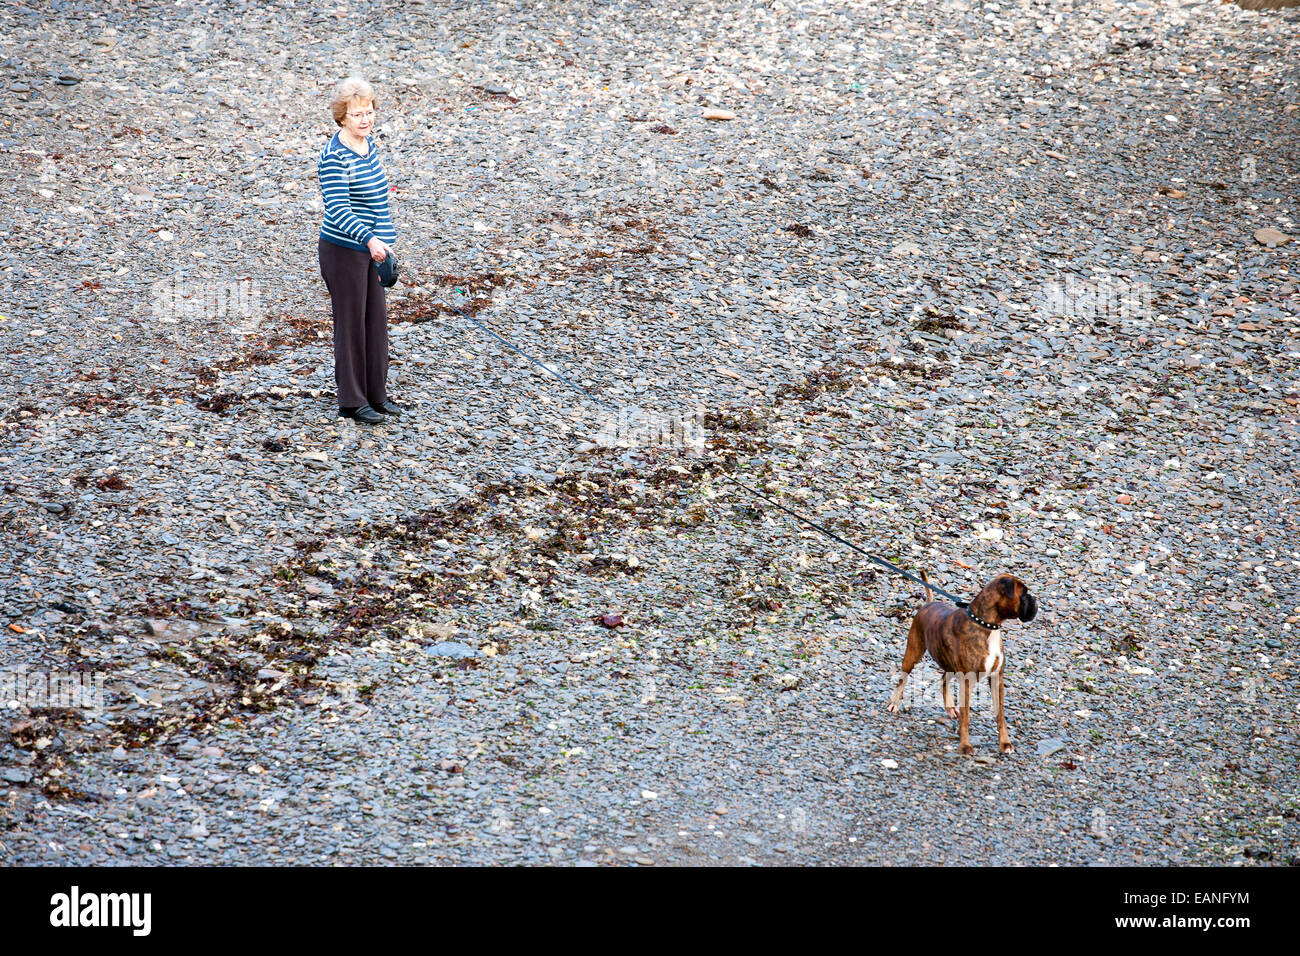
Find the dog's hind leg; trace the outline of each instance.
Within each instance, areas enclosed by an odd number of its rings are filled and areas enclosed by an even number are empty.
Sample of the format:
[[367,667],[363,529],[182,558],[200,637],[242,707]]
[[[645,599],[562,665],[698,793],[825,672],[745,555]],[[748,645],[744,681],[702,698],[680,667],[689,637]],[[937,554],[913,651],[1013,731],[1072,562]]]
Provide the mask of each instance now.
[[974,748],[970,742],[969,729],[974,687],[978,678],[974,673],[959,674],[962,692],[962,703],[960,712],[959,735],[959,752],[963,755],[970,755],[974,753]]
[[913,620],[909,633],[907,645],[901,668],[902,673],[888,701],[886,708],[888,712],[897,712],[902,698],[904,687],[912,670],[925,654],[925,646],[924,631],[918,620]]
[[956,706],[952,688],[952,673],[944,670],[942,678],[942,685],[943,705],[948,718],[959,718],[959,712]]

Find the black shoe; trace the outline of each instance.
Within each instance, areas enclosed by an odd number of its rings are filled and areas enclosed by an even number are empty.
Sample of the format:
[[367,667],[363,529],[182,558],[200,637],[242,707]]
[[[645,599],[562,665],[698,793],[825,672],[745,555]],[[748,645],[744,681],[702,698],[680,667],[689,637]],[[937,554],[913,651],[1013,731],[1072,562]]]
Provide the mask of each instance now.
[[397,416],[402,415],[405,410],[388,400],[382,402],[371,406],[376,410],[386,415]]
[[353,409],[340,407],[339,413],[340,417],[349,418],[364,424],[376,424],[384,421],[384,417],[373,409],[368,403],[358,408]]

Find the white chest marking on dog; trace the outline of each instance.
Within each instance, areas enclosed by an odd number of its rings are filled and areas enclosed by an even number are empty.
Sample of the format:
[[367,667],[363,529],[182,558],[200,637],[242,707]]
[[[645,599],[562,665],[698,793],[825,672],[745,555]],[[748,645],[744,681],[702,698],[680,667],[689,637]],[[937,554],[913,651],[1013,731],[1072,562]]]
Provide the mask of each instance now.
[[994,630],[989,633],[988,644],[988,652],[983,665],[983,674],[987,675],[998,669],[1002,662],[1002,644],[1000,630]]

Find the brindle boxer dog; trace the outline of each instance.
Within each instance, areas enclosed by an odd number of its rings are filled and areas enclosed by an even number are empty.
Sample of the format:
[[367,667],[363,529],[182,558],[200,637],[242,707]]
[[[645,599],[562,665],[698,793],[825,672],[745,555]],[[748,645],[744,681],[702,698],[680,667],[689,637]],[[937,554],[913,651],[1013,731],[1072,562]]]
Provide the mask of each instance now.
[[[967,755],[975,753],[969,738],[971,699],[976,679],[987,676],[991,698],[996,708],[1000,753],[1013,752],[1006,726],[1003,702],[1003,653],[1001,633],[1002,622],[1014,618],[1027,623],[1037,615],[1037,602],[1024,583],[1010,574],[999,574],[963,609],[932,600],[932,592],[926,587],[926,603],[913,620],[902,665],[902,674],[887,704],[886,711],[897,712],[909,674],[927,651],[943,672],[942,682],[944,706],[949,718],[960,718],[960,754]],[[963,694],[960,713],[954,705],[950,681],[955,676],[961,681]]]

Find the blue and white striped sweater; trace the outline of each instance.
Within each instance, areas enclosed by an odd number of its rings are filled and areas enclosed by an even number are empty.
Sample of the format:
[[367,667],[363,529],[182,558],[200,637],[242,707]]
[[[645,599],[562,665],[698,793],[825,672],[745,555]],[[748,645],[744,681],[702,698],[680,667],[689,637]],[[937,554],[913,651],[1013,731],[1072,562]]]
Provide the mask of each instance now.
[[377,238],[391,245],[396,243],[396,232],[390,214],[388,201],[389,185],[377,155],[378,149],[372,138],[367,140],[369,148],[367,156],[362,157],[343,144],[337,132],[321,150],[318,165],[318,174],[324,207],[324,218],[319,238],[347,248],[365,250],[371,238]]

